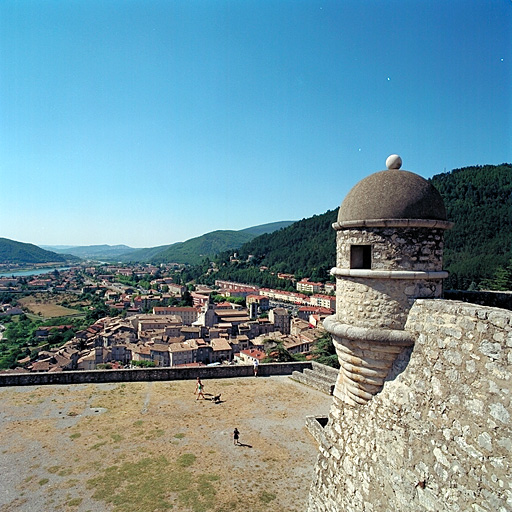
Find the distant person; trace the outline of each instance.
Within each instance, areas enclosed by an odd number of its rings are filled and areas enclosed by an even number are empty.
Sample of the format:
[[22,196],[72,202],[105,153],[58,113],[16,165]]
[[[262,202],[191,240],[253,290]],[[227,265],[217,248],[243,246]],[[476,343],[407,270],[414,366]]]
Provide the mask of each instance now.
[[233,435],[234,445],[239,445],[239,432],[237,428],[235,428],[233,432]]
[[195,393],[197,395],[196,400],[200,400],[199,399],[200,396],[203,400],[205,399],[204,394],[204,386],[201,381],[200,378],[201,377],[197,377]]
[[256,378],[258,371],[259,361],[256,359],[254,359],[253,364],[254,371],[254,375]]

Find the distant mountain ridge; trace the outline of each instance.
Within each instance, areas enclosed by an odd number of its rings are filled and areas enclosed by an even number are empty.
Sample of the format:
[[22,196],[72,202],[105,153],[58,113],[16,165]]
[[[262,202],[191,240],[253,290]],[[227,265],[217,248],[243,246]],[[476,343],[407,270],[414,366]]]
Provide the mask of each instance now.
[[69,255],[58,254],[54,252],[43,249],[33,244],[20,242],[4,238],[0,238],[0,263],[5,264],[28,264],[51,263],[65,263],[76,258]]
[[79,258],[114,262],[131,263],[175,263],[198,264],[206,257],[212,257],[221,252],[230,249],[236,249],[245,243],[262,234],[269,233],[285,228],[295,221],[279,221],[246,228],[238,231],[230,230],[218,230],[181,242],[142,249],[138,249],[124,245],[112,245],[58,246],[45,245],[41,248],[60,254],[71,254]]
[[104,244],[102,245],[80,246],[47,246],[45,245],[41,246],[43,249],[52,251],[61,254],[71,254],[83,259],[92,259],[96,260],[101,259],[110,259],[123,254],[128,254],[129,252],[138,250],[125,245],[115,245],[113,246]]
[[[335,233],[331,226],[337,217],[337,208],[312,217],[303,219],[275,232],[261,235],[244,244],[237,249],[238,261],[235,266],[231,264],[231,251],[220,252],[214,259],[218,270],[214,273],[203,274],[209,270],[202,265],[186,270],[183,276],[185,280],[195,279],[207,284],[214,284],[215,279],[223,279],[270,287],[279,287],[285,283],[277,277],[277,273],[290,273],[299,278],[304,277],[309,277],[313,280],[324,280],[329,278],[329,271],[335,264]],[[267,267],[271,272],[260,272],[261,265]]]
[[[176,244],[145,249],[131,250],[115,258],[103,259],[113,261],[156,263],[175,262],[195,265],[183,271],[183,279],[207,282],[217,279],[227,279],[267,286],[276,286],[278,272],[293,273],[298,277],[309,277],[316,281],[329,279],[329,269],[336,264],[335,233],[331,227],[337,216],[337,209],[296,222],[275,223],[236,231],[216,231]],[[490,289],[512,290],[512,164],[472,166],[433,176],[429,181],[438,189],[444,200],[449,220],[454,222],[454,227],[445,234],[444,267],[450,274],[445,283],[445,289],[473,289],[481,286]],[[18,242],[0,239],[0,262],[6,262],[6,244],[10,243],[11,262],[20,262]],[[207,274],[210,265],[201,265],[205,257],[215,260],[218,272]],[[235,249],[238,254],[238,262],[232,266],[230,257]],[[48,262],[48,251],[44,251],[37,262]],[[272,272],[260,272],[260,266],[266,266]],[[51,262],[61,256],[51,252]],[[24,261],[36,262],[33,255]],[[20,244],[25,246],[36,247],[29,244]]]

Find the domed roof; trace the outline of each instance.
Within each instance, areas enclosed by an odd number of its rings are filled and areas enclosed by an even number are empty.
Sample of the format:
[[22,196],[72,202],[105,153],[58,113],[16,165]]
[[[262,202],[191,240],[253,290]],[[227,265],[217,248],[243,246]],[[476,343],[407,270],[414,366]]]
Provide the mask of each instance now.
[[[447,217],[443,199],[435,187],[419,175],[394,168],[372,174],[359,182],[352,188],[340,206],[338,216],[338,222],[378,219],[428,219],[445,221]],[[393,164],[396,168],[396,158]]]

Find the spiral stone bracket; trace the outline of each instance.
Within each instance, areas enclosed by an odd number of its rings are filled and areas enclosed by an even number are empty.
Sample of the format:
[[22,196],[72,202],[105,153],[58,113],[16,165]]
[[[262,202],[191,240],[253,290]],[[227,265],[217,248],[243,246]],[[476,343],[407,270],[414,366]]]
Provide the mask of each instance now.
[[334,393],[336,397],[350,405],[361,405],[366,403],[381,390],[388,375],[397,357],[404,348],[414,345],[414,337],[408,332],[401,330],[374,329],[354,326],[337,321],[335,315],[325,318],[324,327],[332,336],[340,364],[340,369]]

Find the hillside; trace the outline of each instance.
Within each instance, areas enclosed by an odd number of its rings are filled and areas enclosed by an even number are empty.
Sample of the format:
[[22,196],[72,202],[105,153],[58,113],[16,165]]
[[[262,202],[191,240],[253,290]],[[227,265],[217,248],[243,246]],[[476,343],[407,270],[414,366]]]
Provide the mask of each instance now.
[[51,263],[63,263],[71,260],[68,256],[45,250],[33,244],[19,242],[4,238],[0,238],[0,263],[7,264],[28,264]]
[[119,257],[119,261],[130,262],[143,262],[155,264],[166,263],[181,263],[195,265],[199,264],[204,257],[212,257],[216,254],[229,248],[235,249],[244,243],[254,238],[253,234],[237,231],[219,230],[193,238],[184,242],[180,242],[166,246],[137,250]]
[[498,166],[490,165],[468,167],[433,176],[431,181],[444,198],[448,219],[454,222],[454,227],[445,234],[445,266],[451,274],[446,285],[454,289],[466,289],[493,279],[499,270],[508,267],[512,272],[512,164],[503,164]]
[[276,272],[294,273],[298,276],[310,276],[313,280],[328,278],[328,272],[335,262],[335,238],[332,223],[336,221],[337,210],[330,210],[323,214],[299,221],[277,232],[263,235],[242,246],[238,251],[240,260],[247,259],[248,255],[253,255],[255,263],[271,267]]
[[119,256],[119,261],[130,262],[146,262],[155,264],[164,263],[181,263],[195,265],[199,264],[205,257],[210,258],[223,251],[236,249],[262,233],[269,233],[290,225],[293,221],[283,221],[251,227],[240,231],[226,230],[218,230],[181,242],[169,245],[152,248],[135,250]]
[[[479,286],[494,289],[511,289],[512,269],[512,229],[511,225],[512,165],[503,164],[498,166],[492,165],[469,167],[434,176],[430,181],[438,188],[445,202],[449,219],[455,223],[454,228],[446,232],[444,268],[451,272],[445,289],[466,289]],[[204,282],[211,282],[215,279],[229,279],[266,286],[284,284],[268,272],[263,273],[258,270],[261,265],[266,266],[273,272],[286,272],[295,273],[296,277],[307,276],[315,280],[329,280],[329,270],[335,263],[335,234],[331,226],[337,215],[337,209],[295,223],[277,232],[258,237],[238,249],[239,263],[230,264],[229,253],[219,254],[215,260],[219,271],[213,275],[204,276],[205,268],[190,269],[186,275]],[[253,255],[252,261],[247,261],[248,255]]]
[[[228,251],[219,254],[215,259],[218,270],[215,274],[204,275],[207,269],[204,265],[188,270],[183,275],[183,279],[194,278],[211,285],[215,279],[227,279],[266,286],[282,286],[286,284],[275,275],[277,272],[294,273],[296,277],[307,276],[315,280],[329,280],[329,271],[335,261],[335,235],[331,224],[336,220],[337,210],[330,210],[323,214],[296,222],[276,232],[262,235],[241,246],[237,251],[239,261],[235,264],[229,263],[232,252]],[[260,272],[260,266],[267,266],[274,274],[270,272]],[[287,283],[291,289],[293,284]]]
[[182,243],[173,244],[163,251],[152,258],[150,262],[155,264],[169,262],[199,264],[204,257],[210,257],[229,248],[235,249],[255,236],[246,232],[224,230],[226,231],[215,231],[187,241]]
[[296,221],[281,221],[279,222],[275,222],[247,228],[239,231],[242,232],[251,234],[255,236],[259,236],[268,233],[272,233],[289,226]]
[[[153,247],[151,248],[135,249],[129,252],[118,255],[115,259],[115,261],[123,262],[128,263],[147,263],[151,261],[154,257],[165,250],[171,246],[169,245],[165,245],[161,246]],[[112,259],[109,261],[113,261]]]

